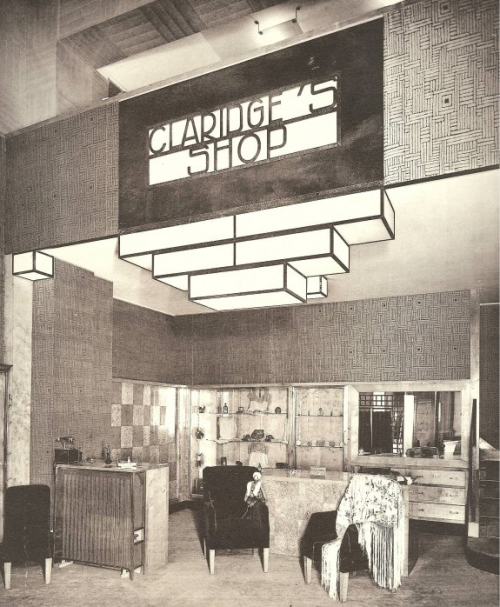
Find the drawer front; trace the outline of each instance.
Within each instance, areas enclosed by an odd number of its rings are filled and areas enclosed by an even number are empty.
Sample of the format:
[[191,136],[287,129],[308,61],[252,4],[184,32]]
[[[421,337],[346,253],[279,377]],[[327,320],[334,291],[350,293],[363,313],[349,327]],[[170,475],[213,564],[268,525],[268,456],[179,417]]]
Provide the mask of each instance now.
[[450,522],[459,523],[463,524],[465,521],[465,505],[440,504],[424,503],[410,502],[410,518],[415,519],[430,520]]
[[465,487],[466,483],[466,475],[465,471],[457,470],[425,470],[421,469],[414,472],[414,475],[419,477],[416,481],[417,485],[441,485],[461,487]]
[[466,503],[466,494],[465,489],[461,488],[447,487],[431,486],[419,485],[418,484],[410,486],[410,502],[428,502],[463,505]]

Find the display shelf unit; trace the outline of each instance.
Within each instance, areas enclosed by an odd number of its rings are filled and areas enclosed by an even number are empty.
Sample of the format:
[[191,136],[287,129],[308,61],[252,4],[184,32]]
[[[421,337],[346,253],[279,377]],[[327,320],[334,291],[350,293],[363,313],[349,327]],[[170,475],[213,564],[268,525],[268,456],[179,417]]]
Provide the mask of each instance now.
[[[202,494],[202,471],[205,466],[220,465],[223,460],[230,466],[240,462],[244,465],[262,463],[262,468],[298,468],[306,470],[313,466],[323,466],[332,471],[344,469],[344,388],[340,386],[311,386],[220,387],[192,388],[191,393],[192,466],[191,471],[192,489],[195,494]],[[265,454],[261,461],[254,452]],[[322,440],[325,444],[315,444]]]
[[293,387],[295,423],[295,438],[294,467],[301,469],[307,469],[314,465],[324,467],[328,470],[343,470],[344,460],[343,448],[344,444],[344,389],[340,387],[313,386],[309,387]]

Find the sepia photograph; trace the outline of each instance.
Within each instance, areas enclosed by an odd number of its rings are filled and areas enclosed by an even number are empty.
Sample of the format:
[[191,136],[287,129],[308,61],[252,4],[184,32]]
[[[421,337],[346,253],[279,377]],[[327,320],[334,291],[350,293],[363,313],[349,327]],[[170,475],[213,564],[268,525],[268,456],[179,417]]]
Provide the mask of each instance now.
[[237,607],[331,607],[340,602],[359,607],[497,607],[499,603],[499,389],[500,187],[499,4],[493,0],[0,0],[0,605],[8,607]]

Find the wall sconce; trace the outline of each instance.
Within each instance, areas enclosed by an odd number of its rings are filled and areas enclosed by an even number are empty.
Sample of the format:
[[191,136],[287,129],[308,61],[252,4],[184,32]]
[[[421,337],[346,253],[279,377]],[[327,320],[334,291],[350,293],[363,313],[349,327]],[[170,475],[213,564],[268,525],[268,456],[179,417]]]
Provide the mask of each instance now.
[[297,6],[295,10],[295,16],[291,19],[263,29],[260,28],[260,23],[257,19],[253,22],[257,25],[257,30],[259,35],[265,35],[266,39],[266,42],[277,42],[296,35],[302,34],[303,32],[298,22],[298,12],[301,6]]
[[36,251],[13,255],[12,266],[14,276],[18,276],[33,281],[54,277],[54,258],[48,254]]

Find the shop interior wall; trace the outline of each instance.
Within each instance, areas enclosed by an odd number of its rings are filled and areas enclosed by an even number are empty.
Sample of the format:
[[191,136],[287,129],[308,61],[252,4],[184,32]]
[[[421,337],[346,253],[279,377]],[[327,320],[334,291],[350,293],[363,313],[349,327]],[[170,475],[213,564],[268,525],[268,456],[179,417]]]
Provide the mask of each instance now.
[[5,139],[0,136],[0,363],[5,361],[5,344],[4,340],[5,326],[5,275],[4,271],[5,255],[5,194],[6,172],[6,158]]
[[110,103],[55,122],[42,125],[7,139],[7,160],[6,203],[7,225],[6,253],[22,252],[35,249],[98,239],[118,234],[118,104]]
[[426,0],[408,4],[385,14],[384,59],[384,144],[385,183],[389,184],[496,165],[499,157],[498,55],[499,3],[495,0]]
[[175,318],[181,334],[188,336],[185,375],[182,383],[193,385],[317,382],[359,382],[460,380],[470,378],[470,291],[449,292],[382,298],[358,301],[232,312]]
[[31,482],[53,486],[53,470],[54,448],[63,446],[55,440],[63,436],[73,436],[75,440],[74,446],[82,449],[84,457],[101,457],[103,448],[109,439],[111,431],[112,351],[112,283],[96,277],[90,272],[63,262],[56,260],[55,279],[33,283],[32,396],[31,419]]
[[498,303],[494,305],[484,305],[480,307],[480,355],[479,359],[480,371],[480,397],[479,401],[480,413],[480,436],[494,447],[499,449],[499,411],[500,407],[499,374],[500,365],[499,354],[499,308]]
[[113,377],[117,378],[170,384],[181,383],[185,376],[180,371],[186,367],[185,356],[186,350],[183,344],[182,337],[177,330],[174,317],[168,316],[159,312],[115,299],[113,303]]

